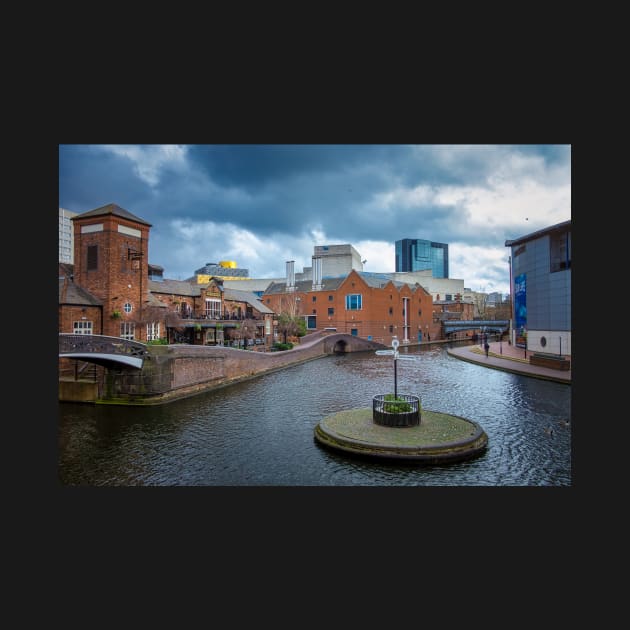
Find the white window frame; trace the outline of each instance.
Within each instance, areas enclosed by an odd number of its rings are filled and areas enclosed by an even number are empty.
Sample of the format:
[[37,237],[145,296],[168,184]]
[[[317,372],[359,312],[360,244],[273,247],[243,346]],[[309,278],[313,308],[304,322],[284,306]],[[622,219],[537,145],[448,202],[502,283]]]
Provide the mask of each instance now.
[[[345,297],[345,304],[346,310],[354,311],[357,310],[362,310],[362,294],[353,293],[355,294],[347,294]],[[354,308],[350,305],[352,301],[358,303],[358,306]],[[354,301],[352,298],[356,298]]]
[[86,320],[79,321],[73,321],[73,334],[78,334],[93,335],[93,322]]
[[120,325],[120,337],[124,339],[135,340],[135,322],[122,322]]
[[147,323],[146,328],[146,337],[147,341],[155,341],[160,339],[160,322],[150,322],[152,323]]
[[220,299],[212,298],[206,298],[205,303],[205,313],[207,318],[214,319],[220,319],[222,311],[222,304]]

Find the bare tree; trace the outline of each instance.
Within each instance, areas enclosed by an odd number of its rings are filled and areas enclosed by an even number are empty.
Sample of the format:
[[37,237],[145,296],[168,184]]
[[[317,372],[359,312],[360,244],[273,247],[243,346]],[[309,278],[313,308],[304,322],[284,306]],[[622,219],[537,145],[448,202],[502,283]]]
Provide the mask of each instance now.
[[474,317],[478,317],[482,319],[486,319],[487,315],[487,307],[488,295],[485,291],[485,287],[472,293],[474,308]]
[[246,349],[248,340],[253,340],[256,336],[256,320],[249,318],[241,321],[240,332],[240,338],[242,338],[244,342]]
[[300,315],[300,303],[301,301],[300,296],[290,293],[282,296],[279,303],[279,310],[277,318],[278,324],[277,331],[283,335],[284,343],[287,343],[287,336],[297,336],[302,329],[299,322],[303,319]]
[[500,320],[508,320],[512,317],[511,312],[512,309],[511,296],[507,295],[503,301],[496,304],[495,309],[495,319]]
[[293,293],[288,293],[281,296],[279,306],[279,313],[283,313],[288,315],[293,318],[299,315],[299,312],[301,300],[300,296]]

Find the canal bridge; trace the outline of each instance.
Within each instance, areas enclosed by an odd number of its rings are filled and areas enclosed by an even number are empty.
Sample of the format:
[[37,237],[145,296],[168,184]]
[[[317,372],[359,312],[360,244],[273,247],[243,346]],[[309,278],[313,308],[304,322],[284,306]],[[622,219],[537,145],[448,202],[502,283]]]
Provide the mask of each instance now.
[[455,332],[471,330],[475,331],[480,330],[484,332],[492,333],[491,332],[503,334],[509,330],[509,320],[445,320],[443,323],[443,331],[445,336],[449,335]]
[[83,335],[59,333],[59,358],[77,359],[101,365],[105,367],[119,367],[123,365],[141,369],[148,352],[146,344],[117,337],[98,335]]

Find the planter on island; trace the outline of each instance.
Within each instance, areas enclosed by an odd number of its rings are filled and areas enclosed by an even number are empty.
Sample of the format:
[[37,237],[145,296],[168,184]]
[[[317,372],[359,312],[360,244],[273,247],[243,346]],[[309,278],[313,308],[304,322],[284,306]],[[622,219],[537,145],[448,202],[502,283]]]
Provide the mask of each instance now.
[[404,394],[399,394],[395,396],[392,394],[374,396],[372,408],[373,420],[377,425],[392,427],[402,427],[419,426],[421,419],[421,402],[419,396]]

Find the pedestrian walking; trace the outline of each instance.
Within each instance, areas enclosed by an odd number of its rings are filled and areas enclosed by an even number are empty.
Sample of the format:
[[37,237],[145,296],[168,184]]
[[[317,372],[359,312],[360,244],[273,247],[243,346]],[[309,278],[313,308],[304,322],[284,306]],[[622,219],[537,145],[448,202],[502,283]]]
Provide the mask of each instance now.
[[486,340],[484,344],[485,354],[487,358],[489,355],[489,346],[490,348],[488,341]]

